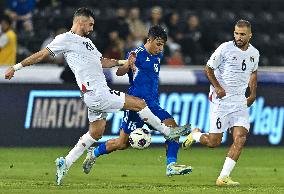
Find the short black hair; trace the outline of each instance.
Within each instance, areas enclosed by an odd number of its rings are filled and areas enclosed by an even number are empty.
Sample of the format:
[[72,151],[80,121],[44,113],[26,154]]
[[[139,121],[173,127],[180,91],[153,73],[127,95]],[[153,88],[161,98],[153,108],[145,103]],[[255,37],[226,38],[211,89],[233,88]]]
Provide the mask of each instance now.
[[0,17],[0,21],[4,21],[10,25],[11,27],[12,23],[12,20],[9,16],[4,14],[5,15],[1,15]]
[[241,19],[242,20],[238,20],[235,25],[235,26],[240,27],[246,27],[251,30],[251,23],[249,21]]
[[158,38],[159,38],[163,39],[166,43],[167,39],[167,31],[166,33],[165,29],[158,25],[154,26],[152,26],[149,30],[148,34],[148,38],[152,38],[151,37],[155,39]]
[[85,7],[82,7],[80,8],[75,11],[73,19],[76,17],[80,16],[91,17],[94,19],[95,19],[95,17],[93,11],[92,11],[89,9]]

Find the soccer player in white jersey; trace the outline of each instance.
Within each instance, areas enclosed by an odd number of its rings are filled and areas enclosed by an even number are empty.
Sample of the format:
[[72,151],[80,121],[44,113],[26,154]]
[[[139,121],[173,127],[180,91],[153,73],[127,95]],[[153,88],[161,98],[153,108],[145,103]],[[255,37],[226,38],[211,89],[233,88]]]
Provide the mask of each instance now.
[[[216,185],[220,186],[233,185],[239,185],[239,183],[234,181],[230,178],[230,174],[234,167],[241,153],[243,147],[246,141],[247,134],[250,127],[248,109],[256,99],[257,77],[257,71],[259,59],[259,51],[249,43],[252,36],[251,25],[248,21],[240,20],[235,24],[234,35],[234,40],[222,44],[217,48],[208,61],[205,68],[205,72],[210,82],[211,82],[209,95],[210,105],[210,127],[209,134],[200,132],[200,129],[195,128],[192,132],[182,144],[183,148],[189,148],[192,143],[197,142],[212,148],[219,146],[221,143],[223,132],[230,128],[233,136],[233,143],[230,148],[224,163],[222,171],[216,181]],[[246,98],[245,93],[248,86],[250,90],[250,95]]]
[[122,109],[136,111],[143,120],[170,139],[173,139],[179,136],[188,134],[190,129],[188,125],[172,128],[165,126],[158,117],[154,115],[148,107],[144,100],[121,92],[112,90],[107,86],[106,79],[103,73],[103,68],[110,68],[116,66],[127,66],[131,67],[135,70],[134,62],[136,58],[135,54],[131,54],[128,60],[119,60],[102,58],[102,56],[90,39],[86,37],[93,31],[94,21],[94,14],[87,8],[79,8],[74,15],[72,27],[70,31],[59,35],[45,48],[21,61],[20,63],[8,68],[5,74],[5,79],[11,79],[16,71],[26,66],[32,65],[39,62],[49,55],[55,56],[62,53],[71,69],[75,75],[77,83],[82,93],[82,98],[88,109],[88,116],[90,123],[88,132],[81,137],[75,147],[70,151],[66,157],[60,157],[55,160],[57,169],[56,176],[56,183],[60,185],[70,166],[95,142],[101,138],[105,129],[107,112],[115,112]]

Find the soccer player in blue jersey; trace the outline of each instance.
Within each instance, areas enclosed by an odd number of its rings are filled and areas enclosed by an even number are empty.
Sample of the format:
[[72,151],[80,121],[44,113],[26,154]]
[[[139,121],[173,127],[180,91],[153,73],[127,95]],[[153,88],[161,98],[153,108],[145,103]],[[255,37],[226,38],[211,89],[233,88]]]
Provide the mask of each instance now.
[[[167,33],[161,26],[154,26],[150,28],[148,35],[147,42],[134,50],[136,54],[135,70],[129,68],[124,66],[119,68],[116,73],[119,77],[128,74],[129,78],[130,86],[128,94],[144,99],[148,105],[150,109],[165,125],[175,127],[177,124],[171,115],[166,111],[160,107],[159,102],[158,88],[159,84],[159,79],[160,63],[163,56],[163,49],[167,39]],[[87,174],[89,173],[95,161],[99,156],[113,152],[113,151],[126,149],[129,145],[128,141],[130,132],[136,128],[143,128],[144,122],[135,111],[125,111],[123,121],[121,125],[120,136],[117,138],[109,140],[95,148],[89,149],[87,156],[83,164],[83,171]],[[189,166],[177,164],[177,155],[179,148],[178,138],[177,140],[166,140],[167,150],[166,152],[167,160],[166,176],[189,174],[193,169]]]

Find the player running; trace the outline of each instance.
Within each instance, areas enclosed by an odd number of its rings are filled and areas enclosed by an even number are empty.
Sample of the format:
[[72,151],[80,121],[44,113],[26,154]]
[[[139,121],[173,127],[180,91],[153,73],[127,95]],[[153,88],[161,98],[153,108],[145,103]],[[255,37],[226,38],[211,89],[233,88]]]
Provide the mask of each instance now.
[[[138,72],[133,72],[133,70],[126,66],[119,67],[116,73],[119,77],[128,74],[129,78],[130,86],[128,94],[144,99],[152,112],[167,126],[178,127],[172,116],[166,111],[160,107],[158,91],[159,80],[160,62],[163,56],[163,48],[167,40],[167,33],[161,26],[154,26],[150,28],[148,35],[147,42],[134,50],[137,56],[135,64]],[[111,139],[95,148],[90,149],[83,164],[83,171],[87,174],[89,173],[97,158],[102,155],[111,153],[113,151],[126,149],[129,145],[128,141],[129,135],[134,129],[143,127],[145,121],[140,118],[136,111],[124,111],[124,116],[120,131],[120,137],[113,139]],[[179,148],[178,140],[166,140],[167,150],[166,154],[167,158],[166,176],[189,174],[192,170],[190,166],[182,165],[177,165],[177,155]]]
[[[230,148],[224,163],[222,171],[216,181],[216,185],[220,186],[227,185],[239,185],[239,182],[235,182],[230,178],[230,174],[234,167],[241,153],[243,147],[246,141],[247,134],[250,127],[248,109],[256,99],[257,77],[257,71],[259,59],[259,51],[249,43],[252,36],[251,25],[248,21],[240,20],[235,24],[234,35],[234,41],[225,42],[219,46],[210,58],[205,69],[206,74],[210,82],[211,82],[209,95],[210,103],[210,127],[209,134],[201,133],[199,129],[194,129],[183,144],[183,148],[189,148],[192,143],[197,142],[212,148],[220,145],[224,131],[228,129],[232,130],[233,139],[233,143]],[[249,86],[250,94],[248,98],[246,98],[245,94],[247,86]]]
[[26,66],[32,65],[39,62],[49,55],[55,56],[59,54],[63,53],[66,61],[75,75],[77,83],[82,93],[82,98],[88,109],[88,118],[90,123],[88,132],[81,137],[75,147],[70,151],[66,157],[60,157],[55,160],[57,169],[56,176],[56,181],[57,185],[61,184],[63,178],[73,163],[95,142],[101,138],[105,129],[107,113],[117,111],[122,109],[136,111],[143,120],[170,139],[178,137],[185,134],[190,130],[188,126],[170,128],[165,125],[158,117],[154,115],[146,104],[144,100],[133,96],[127,95],[122,92],[112,90],[107,86],[106,79],[103,73],[103,68],[110,68],[116,66],[121,66],[132,67],[135,60],[135,55],[130,53],[128,60],[118,60],[102,58],[102,56],[90,39],[86,37],[93,31],[94,21],[94,15],[91,10],[84,8],[79,8],[74,15],[72,27],[70,31],[59,35],[45,48],[38,52],[28,57],[19,63],[13,66],[8,68],[5,74],[5,79],[11,79],[16,71]]

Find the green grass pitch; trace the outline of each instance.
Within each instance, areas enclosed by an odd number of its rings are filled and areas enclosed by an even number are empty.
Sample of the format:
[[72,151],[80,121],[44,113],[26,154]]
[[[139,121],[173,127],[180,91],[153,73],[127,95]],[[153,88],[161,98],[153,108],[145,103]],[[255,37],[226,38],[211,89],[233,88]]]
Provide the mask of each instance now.
[[54,161],[56,157],[68,154],[69,148],[0,148],[0,193],[7,194],[19,193],[24,194],[33,194],[58,193],[62,194],[81,193],[143,194],[174,193],[197,193],[201,194],[206,193],[254,193],[258,194],[279,193],[284,193],[284,148],[257,148],[249,147],[245,148],[232,174],[233,179],[241,183],[240,187],[218,187],[214,185],[221,168],[228,148],[218,148],[214,149],[194,147],[189,151],[180,150],[179,155],[179,163],[192,165],[194,169],[192,174],[181,176],[175,176],[170,178],[165,176],[165,152],[163,147],[151,147],[143,151],[131,149],[115,152],[110,155],[100,157],[90,174],[86,175],[82,171],[81,166],[83,157],[72,166],[64,180],[63,186],[56,186],[54,182],[55,178],[55,168]]

